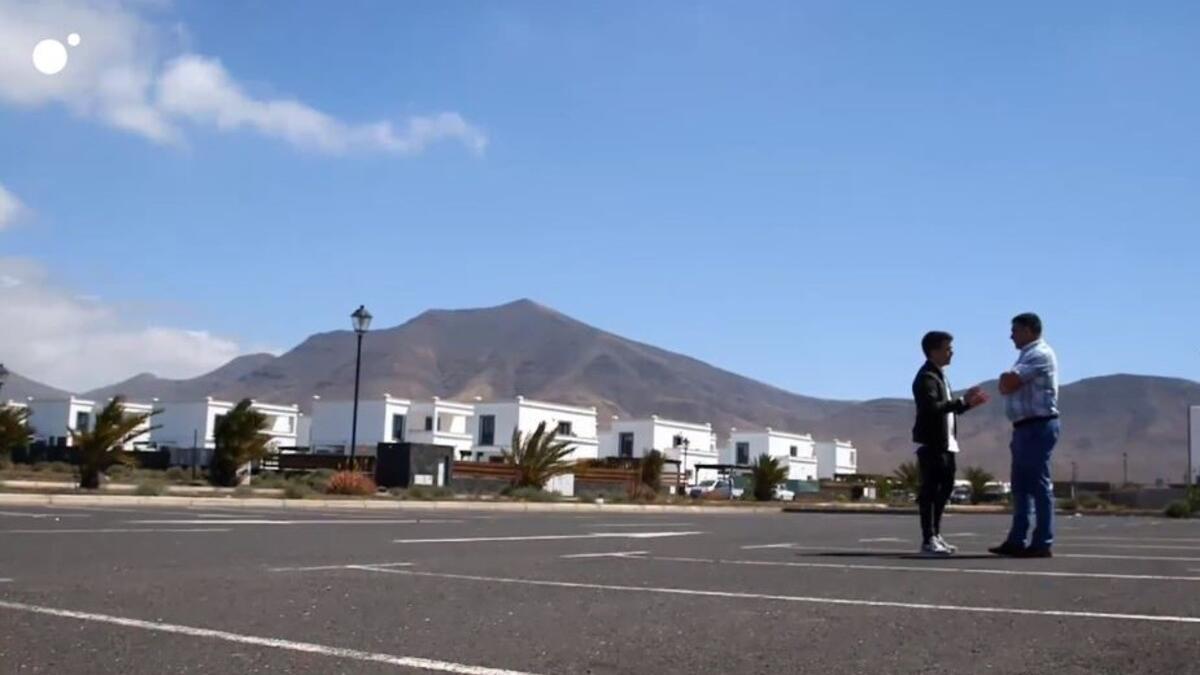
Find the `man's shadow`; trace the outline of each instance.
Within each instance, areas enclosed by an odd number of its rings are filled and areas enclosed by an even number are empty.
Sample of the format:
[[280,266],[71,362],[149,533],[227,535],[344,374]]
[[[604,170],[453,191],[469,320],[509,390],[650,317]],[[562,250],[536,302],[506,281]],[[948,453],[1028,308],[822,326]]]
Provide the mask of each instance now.
[[860,552],[846,551],[832,552],[797,553],[796,556],[802,558],[861,558],[880,559],[936,561],[971,560],[988,560],[997,559],[997,556],[986,554],[958,554],[942,557],[925,556],[917,553],[891,552],[878,552],[864,551]]

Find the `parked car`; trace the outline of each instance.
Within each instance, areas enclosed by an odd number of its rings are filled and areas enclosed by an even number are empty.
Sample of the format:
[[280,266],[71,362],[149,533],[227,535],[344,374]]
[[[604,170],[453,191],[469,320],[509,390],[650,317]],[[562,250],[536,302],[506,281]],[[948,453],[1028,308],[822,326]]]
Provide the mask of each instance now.
[[773,496],[774,500],[791,501],[795,499],[795,492],[787,488],[786,484],[780,484],[775,486]]
[[702,481],[689,490],[689,496],[693,498],[715,498],[714,493],[718,493],[727,499],[733,499],[740,498],[744,492],[743,488],[736,487],[729,479],[720,479],[716,480],[708,480]]
[[950,496],[951,503],[958,504],[965,504],[970,502],[972,494],[972,489],[968,486],[956,486],[953,490]]

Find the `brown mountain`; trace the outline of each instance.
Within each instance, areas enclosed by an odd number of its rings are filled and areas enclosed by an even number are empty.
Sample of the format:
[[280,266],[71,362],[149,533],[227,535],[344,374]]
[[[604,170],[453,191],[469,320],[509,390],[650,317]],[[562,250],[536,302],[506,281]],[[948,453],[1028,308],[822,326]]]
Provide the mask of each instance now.
[[[653,413],[686,420],[711,421],[722,436],[733,426],[811,431],[820,438],[848,438],[859,447],[863,470],[888,472],[910,456],[911,401],[892,399],[858,402],[831,401],[797,395],[736,375],[694,359],[602,331],[528,300],[485,309],[428,311],[399,326],[369,332],[363,343],[362,396],[389,394],[417,399],[435,395],[460,399],[524,396],[598,407],[602,428],[612,414],[643,416]],[[1078,382],[1063,388],[1064,436],[1058,457],[1069,477],[1069,460],[1078,461],[1080,478],[1120,479],[1121,452],[1128,452],[1131,480],[1178,479],[1184,473],[1186,426],[1184,401],[1200,404],[1200,383],[1162,378],[1121,375]],[[314,393],[327,398],[350,397],[353,392],[355,336],[350,330],[316,334],[280,357],[262,354],[241,357],[208,374],[189,380],[164,380],[148,374],[87,394],[101,399],[119,393],[135,398],[186,399],[211,395],[230,398],[246,396],[279,403],[299,403],[306,409]],[[1007,473],[1007,427],[999,401],[964,417],[962,464],[980,464],[998,473]]]
[[0,400],[11,400],[22,401],[28,397],[48,399],[63,398],[69,395],[68,393],[48,385],[43,384],[10,371],[6,377],[0,390]]
[[[1187,459],[1187,405],[1200,405],[1200,383],[1179,379],[1121,374],[1083,380],[1060,387],[1063,434],[1055,452],[1055,479],[1069,479],[1074,461],[1079,479],[1120,481],[1124,474],[1123,453],[1127,456],[1129,480],[1148,483],[1160,478],[1172,483],[1183,480]],[[812,426],[817,435],[852,439],[861,450],[862,470],[888,473],[899,464],[914,457],[910,434],[914,404],[906,399],[880,399],[849,406]],[[963,452],[959,460],[960,468],[977,464],[1000,476],[1007,476],[1010,463],[1008,445],[1011,431],[994,381],[984,385],[992,393],[993,401],[983,408],[970,412],[960,419],[960,440]]]

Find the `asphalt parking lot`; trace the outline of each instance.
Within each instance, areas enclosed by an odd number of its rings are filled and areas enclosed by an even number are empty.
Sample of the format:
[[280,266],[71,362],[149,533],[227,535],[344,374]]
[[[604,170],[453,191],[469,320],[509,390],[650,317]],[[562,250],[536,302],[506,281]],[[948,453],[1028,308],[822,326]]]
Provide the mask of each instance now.
[[954,559],[917,559],[916,517],[830,514],[572,514],[191,508],[5,507],[0,511],[0,673],[795,673],[1200,673],[1200,524],[1142,518],[1063,518],[1053,560],[1009,560],[982,553],[1003,535],[1007,516],[948,515],[945,536],[963,549]]

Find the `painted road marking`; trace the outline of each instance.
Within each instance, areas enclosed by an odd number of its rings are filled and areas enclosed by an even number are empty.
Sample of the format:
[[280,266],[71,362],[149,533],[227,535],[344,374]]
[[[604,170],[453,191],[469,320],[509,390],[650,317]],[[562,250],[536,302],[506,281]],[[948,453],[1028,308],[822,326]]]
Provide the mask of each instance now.
[[1110,613],[1067,610],[1044,610],[1017,608],[901,602],[807,596],[797,596],[665,587],[633,586],[501,577],[377,568],[362,566],[366,571],[399,575],[545,587],[630,592],[642,594],[653,593],[670,595],[777,601],[798,603],[861,607],[869,607],[1008,615],[1015,615],[1192,624],[1200,624],[1200,617],[1186,616]]
[[298,520],[217,518],[213,519],[179,520],[137,520],[125,521],[131,524],[154,525],[323,525],[327,524],[336,525],[353,525],[366,524],[370,525],[393,524],[433,524],[462,523],[462,520],[431,519],[314,519]]
[[12,610],[159,632],[220,640],[230,642],[320,655],[362,662],[368,662],[468,675],[534,675],[521,671],[483,667],[415,657],[377,653],[296,641],[245,635],[223,631],[152,621],[148,621],[95,613],[67,610],[0,600],[0,609]]
[[15,517],[25,517],[38,519],[43,518],[52,518],[56,519],[65,518],[87,518],[92,516],[89,514],[62,513],[64,514],[47,513],[17,512],[5,511],[0,511],[0,516]]
[[[795,543],[779,543],[775,544],[742,546],[742,550],[785,549],[826,552],[830,553],[889,554],[909,555],[916,556],[919,552],[909,549],[878,549],[812,546]],[[1097,559],[1114,560],[1200,562],[1200,557],[1148,556],[1141,556],[1106,554],[1061,553],[1056,550],[1053,554],[1055,558]],[[959,551],[964,555],[990,555],[985,552],[977,552]],[[946,559],[953,559],[952,555]]]
[[94,529],[46,529],[0,530],[0,534],[103,534],[126,533],[198,533],[231,532],[230,528],[96,528]]
[[414,563],[408,562],[387,562],[385,563],[356,563],[336,565],[309,566],[303,567],[289,567],[267,568],[271,572],[293,572],[322,571],[344,569],[361,569],[364,567],[373,567],[384,568],[393,567],[410,566]]
[[699,531],[673,531],[671,532],[606,532],[571,535],[538,535],[461,538],[417,539],[397,539],[394,543],[410,544],[425,543],[467,543],[490,542],[528,541],[570,540],[612,538],[647,539],[698,535],[704,533]]
[[[830,569],[893,571],[927,573],[951,573],[993,575],[1125,580],[1142,581],[1177,581],[1200,582],[1200,576],[1143,575],[1137,574],[1064,572],[951,567],[933,565],[919,566],[796,562],[788,561],[734,560],[680,557],[668,556],[636,556],[631,553],[626,555],[612,557],[621,557],[636,560],[774,567]],[[585,557],[583,556],[562,556],[566,557]],[[943,560],[953,560],[952,556]]]
[[614,557],[618,558],[647,555],[648,551],[623,551],[619,552],[593,553],[574,554],[562,555],[561,558],[571,559],[582,558],[597,558]]

